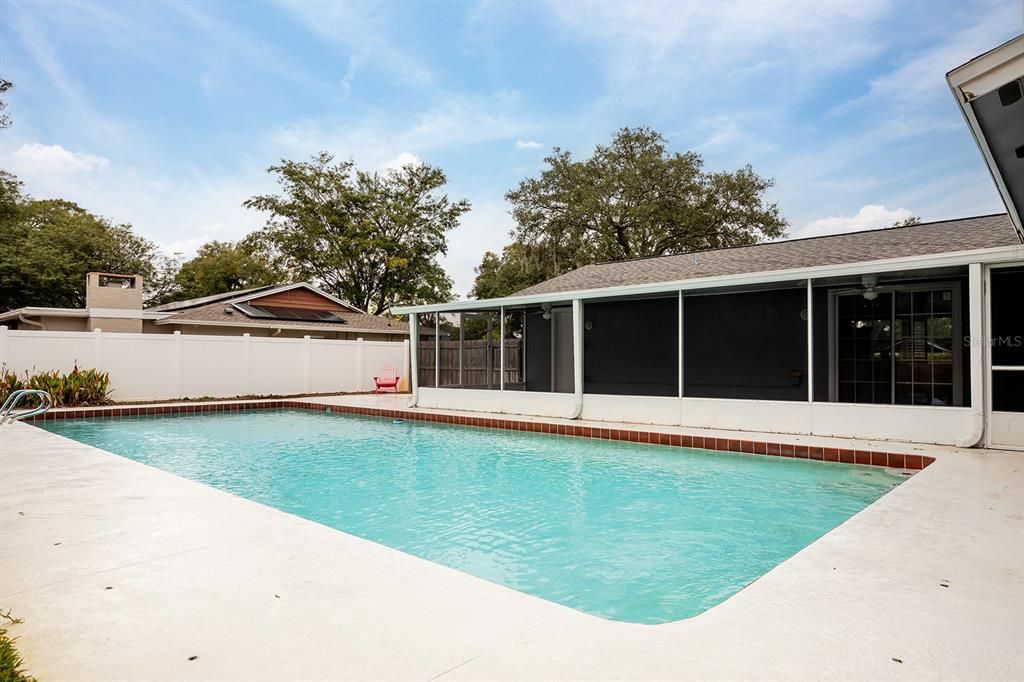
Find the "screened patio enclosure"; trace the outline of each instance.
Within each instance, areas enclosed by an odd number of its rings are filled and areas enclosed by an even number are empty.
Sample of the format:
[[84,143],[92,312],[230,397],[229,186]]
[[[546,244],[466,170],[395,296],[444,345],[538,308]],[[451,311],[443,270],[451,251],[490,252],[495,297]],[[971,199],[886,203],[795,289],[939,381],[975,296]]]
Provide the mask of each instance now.
[[[773,283],[769,285],[715,288],[634,296],[595,298],[581,301],[582,394],[589,395],[669,397],[969,407],[970,365],[963,340],[970,335],[966,266],[920,272],[898,272]],[[418,315],[417,345],[419,387],[561,393],[574,393],[574,324],[572,303],[558,301],[535,306],[504,306]]]

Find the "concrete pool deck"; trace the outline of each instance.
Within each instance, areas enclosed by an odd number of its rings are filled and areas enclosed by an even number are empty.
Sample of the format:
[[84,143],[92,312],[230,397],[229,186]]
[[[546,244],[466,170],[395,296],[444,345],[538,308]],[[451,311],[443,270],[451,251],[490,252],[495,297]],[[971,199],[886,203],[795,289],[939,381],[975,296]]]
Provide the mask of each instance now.
[[[919,679],[1014,680],[1024,679],[1024,453],[913,446],[936,461],[887,495],[723,603],[694,618],[654,627],[602,620],[355,537],[23,424],[0,427],[0,608],[25,621],[9,627],[30,669],[41,680],[617,679]],[[407,396],[314,398],[319,403],[405,408]],[[850,440],[803,438],[808,443],[851,448]],[[907,451],[907,444],[872,444]]]

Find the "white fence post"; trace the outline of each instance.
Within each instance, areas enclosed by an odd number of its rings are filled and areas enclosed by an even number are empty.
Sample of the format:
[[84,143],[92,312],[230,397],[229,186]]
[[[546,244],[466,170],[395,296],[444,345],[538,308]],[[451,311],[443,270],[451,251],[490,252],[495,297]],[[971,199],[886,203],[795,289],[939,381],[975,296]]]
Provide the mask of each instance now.
[[246,371],[245,394],[252,395],[253,377],[253,370],[251,358],[251,338],[250,333],[243,333],[243,355]]
[[363,388],[364,361],[364,341],[362,337],[357,338],[356,357],[356,392],[361,392]]
[[176,383],[174,393],[179,400],[184,397],[183,384],[183,345],[184,341],[180,330],[173,331],[174,338],[173,371]]
[[5,368],[7,359],[8,327],[5,325],[0,325],[0,369]]
[[311,382],[312,350],[311,338],[308,334],[304,336],[304,351],[305,355],[304,370],[304,393],[311,393]]
[[93,364],[93,368],[99,371],[103,371],[102,352],[102,330],[97,327],[94,331]]

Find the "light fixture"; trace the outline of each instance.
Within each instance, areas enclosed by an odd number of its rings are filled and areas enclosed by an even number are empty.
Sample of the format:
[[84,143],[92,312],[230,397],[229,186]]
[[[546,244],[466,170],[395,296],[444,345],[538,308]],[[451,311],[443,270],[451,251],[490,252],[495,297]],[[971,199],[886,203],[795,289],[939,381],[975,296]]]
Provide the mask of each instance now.
[[546,303],[541,305],[543,311],[542,315],[543,319],[547,320],[551,320],[551,303]]

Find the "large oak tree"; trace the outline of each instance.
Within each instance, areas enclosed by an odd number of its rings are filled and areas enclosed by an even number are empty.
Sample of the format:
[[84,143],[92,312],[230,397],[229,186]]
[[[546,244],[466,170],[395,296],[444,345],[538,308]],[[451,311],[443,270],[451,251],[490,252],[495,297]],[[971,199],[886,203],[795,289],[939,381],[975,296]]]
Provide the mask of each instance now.
[[787,224],[775,203],[767,201],[766,192],[774,182],[757,174],[749,165],[734,171],[708,172],[699,153],[669,153],[664,137],[649,128],[619,129],[609,145],[598,145],[590,158],[576,160],[569,152],[556,147],[545,161],[547,165],[538,178],[528,178],[506,194],[517,226],[512,233],[516,245],[499,256],[488,252],[478,269],[474,295],[503,295],[589,263],[685,253],[700,250],[752,244],[762,240],[784,236]]
[[452,284],[437,259],[447,251],[447,232],[457,226],[460,216],[470,209],[468,200],[451,201],[442,190],[447,180],[442,170],[423,164],[411,164],[399,169],[377,174],[358,170],[352,161],[335,162],[333,156],[325,152],[308,161],[284,161],[268,169],[278,180],[282,194],[255,196],[245,202],[245,206],[270,213],[263,233],[288,268],[301,278],[310,279],[327,291],[372,314],[386,313],[394,305],[450,301]]

